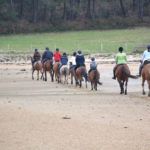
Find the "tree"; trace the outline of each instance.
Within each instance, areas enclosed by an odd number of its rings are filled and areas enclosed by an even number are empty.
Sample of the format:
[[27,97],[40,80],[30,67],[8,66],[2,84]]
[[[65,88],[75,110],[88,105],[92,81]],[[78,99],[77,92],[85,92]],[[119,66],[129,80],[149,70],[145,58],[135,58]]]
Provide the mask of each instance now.
[[120,1],[120,4],[123,16],[126,17],[126,13],[124,5],[122,0],[118,0]]

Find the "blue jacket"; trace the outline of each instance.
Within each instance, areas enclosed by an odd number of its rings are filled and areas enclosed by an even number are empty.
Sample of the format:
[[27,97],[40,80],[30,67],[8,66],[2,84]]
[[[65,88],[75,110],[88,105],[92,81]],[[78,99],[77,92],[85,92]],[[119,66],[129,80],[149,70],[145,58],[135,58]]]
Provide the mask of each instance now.
[[79,65],[84,65],[85,61],[85,59],[83,55],[82,54],[78,54],[76,57],[76,64]]
[[62,56],[61,59],[61,64],[63,65],[67,65],[68,61],[68,60],[67,56]]
[[53,53],[50,51],[45,51],[42,57],[42,61],[44,59],[52,59],[53,57]]

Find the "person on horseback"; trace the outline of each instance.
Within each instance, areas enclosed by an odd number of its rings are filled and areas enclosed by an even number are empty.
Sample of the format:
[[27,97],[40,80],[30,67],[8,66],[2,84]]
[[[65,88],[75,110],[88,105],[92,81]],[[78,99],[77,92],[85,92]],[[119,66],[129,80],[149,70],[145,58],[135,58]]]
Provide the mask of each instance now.
[[75,52],[73,52],[73,54],[71,58],[70,59],[70,69],[73,69],[71,68],[75,69],[76,65],[76,57],[77,53]]
[[61,62],[59,68],[59,72],[60,70],[63,65],[67,65],[68,61],[68,58],[66,53],[63,53],[63,56],[61,58]]
[[150,45],[148,45],[147,48],[148,49],[144,51],[142,57],[141,62],[140,60],[141,64],[139,68],[139,78],[141,75],[142,70],[144,66],[144,65],[150,63]]
[[41,59],[41,55],[38,50],[39,49],[35,49],[33,56],[32,64],[32,68],[35,62],[40,60]]
[[54,61],[53,60],[53,54],[49,49],[48,47],[47,47],[44,52],[42,56],[42,61],[43,63],[47,61],[48,60]]
[[56,48],[56,51],[54,53],[54,61],[56,62],[60,62],[61,60],[61,53],[60,53],[58,48]]
[[79,50],[76,56],[75,62],[76,60],[76,65],[75,70],[81,66],[85,66],[85,60],[84,56],[80,50]]
[[93,70],[97,70],[97,64],[94,57],[93,58],[92,56],[90,65],[90,69],[88,73],[88,74]]
[[[78,68],[82,66],[86,67],[85,66],[85,60],[84,56],[80,50],[79,50],[76,56],[76,60],[75,58],[76,63],[75,72],[77,69]],[[84,76],[86,80],[87,81],[88,81],[88,77],[86,72],[84,75]]]
[[117,54],[115,58],[116,64],[113,70],[113,75],[114,75],[112,79],[116,79],[115,72],[118,66],[123,64],[127,64],[127,58],[126,53],[123,52],[123,47],[119,47],[118,51],[120,52],[118,53]]

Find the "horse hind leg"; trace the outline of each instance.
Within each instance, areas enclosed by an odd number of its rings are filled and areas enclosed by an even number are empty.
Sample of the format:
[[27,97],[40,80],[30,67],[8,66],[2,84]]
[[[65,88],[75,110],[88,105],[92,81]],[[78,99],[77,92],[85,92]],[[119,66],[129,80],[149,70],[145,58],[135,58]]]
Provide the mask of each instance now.
[[32,80],[34,80],[34,72],[35,70],[33,68],[32,73]]
[[47,74],[45,69],[45,81],[47,81]]
[[124,92],[123,84],[120,80],[119,84],[120,86],[120,94],[123,94]]
[[80,85],[79,85],[81,89],[82,85],[82,80],[80,80]]
[[39,69],[37,72],[37,80],[39,80]]
[[91,90],[93,90],[93,82],[91,82]]
[[148,95],[150,98],[150,80],[148,80],[148,88],[149,90]]
[[127,89],[128,81],[126,81],[125,86],[125,95],[127,95]]
[[96,80],[94,84],[94,88],[97,92],[97,81]]
[[145,79],[142,79],[142,94],[145,95],[146,93],[144,87]]

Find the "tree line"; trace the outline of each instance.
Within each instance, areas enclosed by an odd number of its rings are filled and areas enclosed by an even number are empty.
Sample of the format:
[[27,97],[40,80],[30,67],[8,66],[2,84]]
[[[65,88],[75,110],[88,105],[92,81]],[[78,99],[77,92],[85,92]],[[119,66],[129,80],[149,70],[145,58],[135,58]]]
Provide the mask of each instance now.
[[34,32],[60,30],[73,30],[90,29],[121,28],[130,26],[143,25],[148,25],[150,22],[150,0],[92,0],[0,0],[0,33],[5,33],[28,32]]

